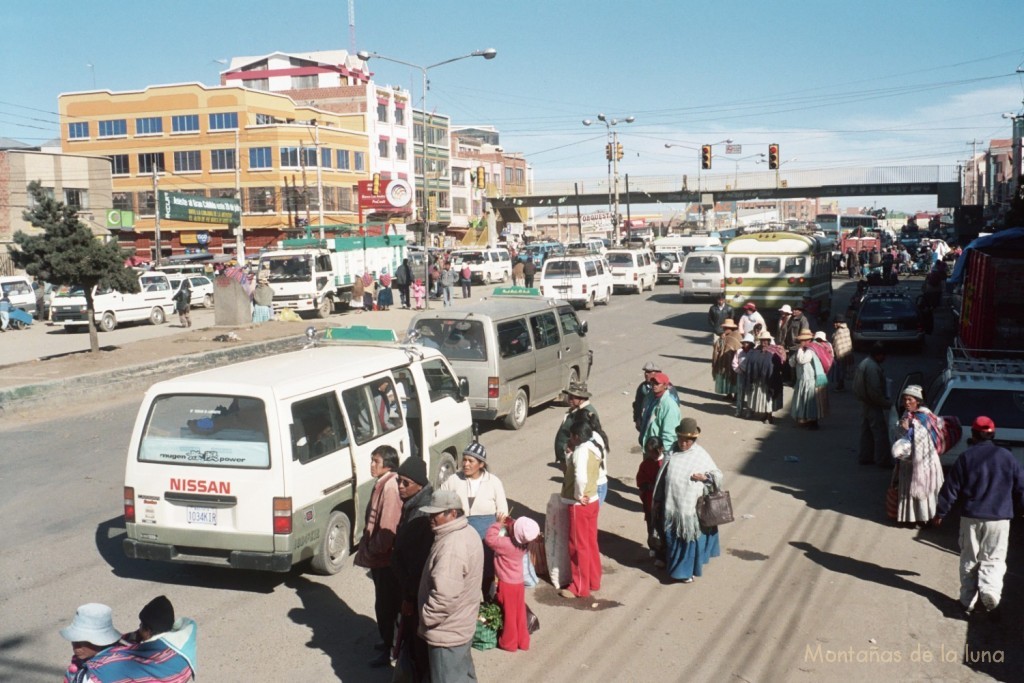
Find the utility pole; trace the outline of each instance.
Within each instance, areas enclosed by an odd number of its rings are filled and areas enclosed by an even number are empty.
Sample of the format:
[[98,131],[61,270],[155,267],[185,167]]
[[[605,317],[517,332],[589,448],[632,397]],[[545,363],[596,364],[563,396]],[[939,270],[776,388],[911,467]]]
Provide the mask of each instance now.
[[242,209],[242,201],[240,181],[240,137],[239,132],[236,128],[235,135],[235,197],[238,201],[240,207],[239,222],[236,228],[235,242],[236,240],[236,260],[239,266],[245,266],[245,251],[244,236],[242,222],[242,217],[244,213]]
[[156,266],[161,266],[161,243],[160,220],[160,211],[158,195],[158,177],[157,158],[155,154],[152,157],[152,172],[154,205],[154,216],[155,220],[154,227],[155,257],[155,262]]
[[325,240],[323,194],[321,151],[319,141],[319,133],[318,122],[314,119],[314,139],[316,163],[318,207],[319,235],[320,240]]
[[970,205],[975,205],[979,204],[978,197],[978,181],[977,150],[977,145],[983,141],[973,140],[965,143],[972,146],[972,154],[970,166],[971,171],[970,194]]

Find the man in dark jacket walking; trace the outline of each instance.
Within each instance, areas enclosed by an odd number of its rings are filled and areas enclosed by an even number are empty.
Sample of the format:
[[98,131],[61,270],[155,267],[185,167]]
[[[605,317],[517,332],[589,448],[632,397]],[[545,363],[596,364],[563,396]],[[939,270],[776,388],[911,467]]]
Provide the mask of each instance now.
[[403,308],[410,309],[410,298],[409,296],[410,288],[414,280],[414,277],[409,259],[405,258],[402,263],[397,269],[395,276],[395,283],[397,284],[400,294],[400,303]]
[[734,309],[726,303],[726,299],[724,294],[719,294],[716,300],[716,303],[711,306],[708,313],[708,323],[713,335],[712,343],[716,342],[722,334],[722,323],[726,320],[733,320],[734,313]]
[[1010,529],[1010,520],[1024,508],[1024,469],[1008,450],[993,443],[996,426],[990,418],[980,415],[973,421],[971,447],[959,456],[940,490],[934,524],[938,526],[955,505],[961,505],[960,533],[960,602],[966,615],[973,613],[978,599],[992,620],[998,620]]
[[538,268],[531,257],[527,257],[523,266],[524,286],[531,289],[534,285],[534,279]]

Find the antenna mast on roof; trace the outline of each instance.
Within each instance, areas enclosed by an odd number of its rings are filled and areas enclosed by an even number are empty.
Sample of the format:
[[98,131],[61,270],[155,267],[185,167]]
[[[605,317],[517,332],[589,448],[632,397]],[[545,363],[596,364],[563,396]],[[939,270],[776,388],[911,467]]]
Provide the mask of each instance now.
[[356,49],[355,24],[355,0],[348,0],[348,18],[349,28],[350,48],[350,52],[355,53]]

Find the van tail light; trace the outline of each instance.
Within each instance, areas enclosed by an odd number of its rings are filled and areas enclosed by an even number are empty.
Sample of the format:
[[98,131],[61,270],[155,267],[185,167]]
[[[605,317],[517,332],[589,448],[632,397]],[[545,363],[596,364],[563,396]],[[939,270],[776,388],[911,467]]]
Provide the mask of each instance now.
[[588,292],[587,284],[584,283],[582,286],[582,294],[586,295]]
[[638,273],[634,272],[633,275],[633,279],[635,283],[638,279]]
[[497,399],[499,396],[499,377],[488,377],[487,382],[487,397],[490,399]]
[[723,277],[720,281],[720,286],[724,289],[726,282],[726,281]]
[[278,534],[290,534],[292,531],[292,502],[290,497],[275,497],[273,500],[273,533]]
[[792,284],[791,285],[796,283],[796,278],[792,277],[788,278],[788,284]]
[[733,284],[734,280],[732,277],[730,277],[725,279],[725,282],[729,284]]
[[680,290],[684,289],[684,282],[683,278],[680,278],[678,281],[678,287]]
[[125,522],[128,523],[135,523],[136,517],[135,499],[134,488],[132,487],[125,486],[123,490],[123,503]]
[[741,277],[737,277],[736,280],[736,284],[742,284],[743,282],[743,278]]

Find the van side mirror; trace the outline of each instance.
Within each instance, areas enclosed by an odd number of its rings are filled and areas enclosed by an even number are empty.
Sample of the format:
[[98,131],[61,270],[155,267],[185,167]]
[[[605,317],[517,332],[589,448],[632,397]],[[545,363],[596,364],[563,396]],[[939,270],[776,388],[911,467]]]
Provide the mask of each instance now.
[[468,379],[464,377],[459,377],[459,395],[462,400],[466,399],[469,395],[469,384]]
[[580,321],[579,330],[580,336],[584,336],[588,333],[589,327],[587,321]]

